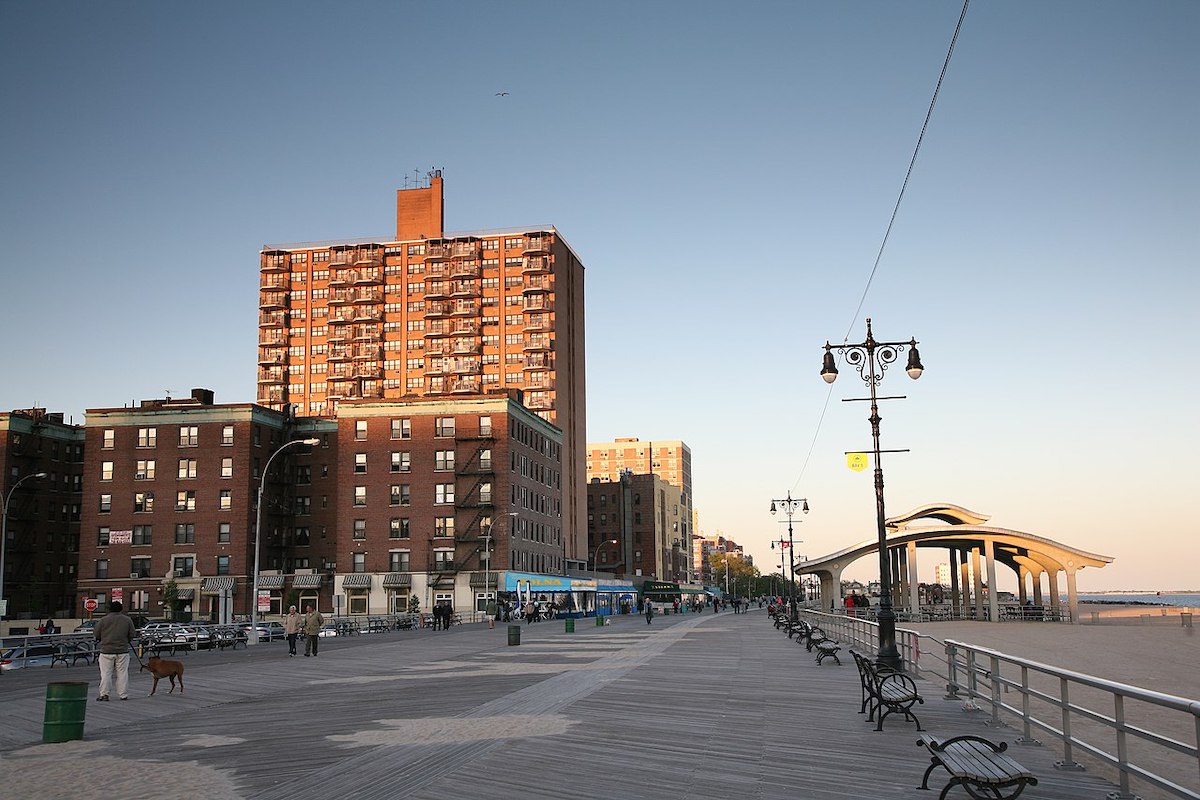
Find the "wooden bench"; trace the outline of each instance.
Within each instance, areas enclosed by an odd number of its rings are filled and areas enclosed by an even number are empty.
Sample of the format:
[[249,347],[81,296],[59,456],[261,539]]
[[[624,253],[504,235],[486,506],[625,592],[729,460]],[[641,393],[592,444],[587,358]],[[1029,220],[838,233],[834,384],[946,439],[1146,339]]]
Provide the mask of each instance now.
[[826,642],[832,641],[819,626],[807,625],[806,648],[811,653],[814,647]]
[[[981,737],[970,735],[958,736],[939,743],[933,736],[923,735],[916,743],[929,751],[932,762],[925,772],[920,790],[928,790],[928,780],[934,769],[941,765],[952,777],[939,796],[939,800],[943,800],[952,787],[960,784],[972,798],[992,798],[996,800],[1015,800],[1027,785],[1037,785],[1037,778],[1020,764],[1005,754],[1007,742],[996,744]],[[1004,793],[1011,788],[1011,793]]]
[[817,651],[816,661],[820,666],[826,657],[833,657],[836,663],[840,666],[841,662],[837,655],[841,648],[839,643],[830,639],[826,639],[820,642],[815,646]]
[[868,720],[876,720],[876,731],[881,731],[884,719],[892,713],[901,712],[906,719],[915,723],[918,731],[923,730],[919,720],[911,709],[917,703],[923,704],[924,700],[919,694],[914,680],[906,674],[875,663],[851,649],[859,671],[862,693],[862,705],[859,713],[868,713]]

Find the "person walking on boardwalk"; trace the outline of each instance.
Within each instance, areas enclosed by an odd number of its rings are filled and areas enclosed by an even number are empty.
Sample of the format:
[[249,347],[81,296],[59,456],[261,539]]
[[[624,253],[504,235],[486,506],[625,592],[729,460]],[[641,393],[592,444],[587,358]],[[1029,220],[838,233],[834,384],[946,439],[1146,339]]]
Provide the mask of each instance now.
[[497,603],[493,598],[486,603],[485,613],[488,619],[488,625],[489,629],[494,629],[498,613],[498,607]]
[[303,630],[306,636],[305,643],[305,657],[318,655],[319,635],[324,622],[324,618],[319,611],[315,610],[313,605],[309,604],[306,608],[306,613],[303,620]]
[[99,645],[99,660],[100,681],[97,701],[110,701],[109,693],[115,678],[116,690],[120,700],[128,700],[128,658],[136,628],[131,619],[122,612],[122,602],[112,601],[109,605],[109,613],[99,620],[94,629],[94,636]]
[[654,609],[653,602],[647,599],[644,604],[644,610],[646,621],[648,625],[652,623],[652,619],[654,615]]
[[289,650],[289,655],[293,657],[297,655],[297,639],[302,627],[303,619],[298,613],[296,605],[291,605],[288,614],[284,620],[284,629],[288,644]]

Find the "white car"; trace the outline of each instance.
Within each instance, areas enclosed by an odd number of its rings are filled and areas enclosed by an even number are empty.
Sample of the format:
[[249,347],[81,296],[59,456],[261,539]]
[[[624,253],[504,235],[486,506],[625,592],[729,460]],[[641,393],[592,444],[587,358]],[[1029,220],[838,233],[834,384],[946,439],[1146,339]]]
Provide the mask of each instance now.
[[9,671],[28,667],[50,665],[56,650],[56,645],[41,643],[19,645],[0,651],[0,671]]

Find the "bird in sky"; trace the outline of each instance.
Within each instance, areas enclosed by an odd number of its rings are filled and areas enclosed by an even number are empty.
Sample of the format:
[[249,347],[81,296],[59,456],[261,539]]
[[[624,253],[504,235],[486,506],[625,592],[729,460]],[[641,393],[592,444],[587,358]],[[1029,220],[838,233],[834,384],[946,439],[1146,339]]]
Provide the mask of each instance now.
[[510,92],[504,91],[500,91],[502,92],[497,92],[496,91],[495,96],[508,96]]

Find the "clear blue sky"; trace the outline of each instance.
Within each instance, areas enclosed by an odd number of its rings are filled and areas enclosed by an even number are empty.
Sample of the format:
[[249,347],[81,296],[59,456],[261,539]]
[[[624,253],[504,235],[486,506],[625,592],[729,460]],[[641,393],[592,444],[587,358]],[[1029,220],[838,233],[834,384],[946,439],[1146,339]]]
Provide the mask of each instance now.
[[[994,524],[1026,530],[1116,558],[1114,565],[1080,575],[1082,588],[1199,589],[1200,526],[1194,513],[1198,378],[1193,326],[1199,291],[1200,4],[1193,2],[977,2],[971,7],[896,226],[861,311],[857,310],[961,8],[960,2],[875,2],[80,3],[9,0],[0,4],[0,237],[3,271],[0,408],[40,405],[72,415],[205,385],[224,403],[254,399],[258,251],[263,243],[385,235],[393,230],[394,193],[414,171],[444,168],[449,230],[555,224],[587,264],[589,438],[683,439],[692,447],[701,530],[742,541],[765,571],[775,563],[767,544],[782,528],[766,507],[789,490],[811,500],[797,552],[817,556],[874,536],[872,474],[847,471],[842,454],[870,444],[861,386],[848,368],[831,393],[817,375],[825,339],[861,341],[870,315],[879,339],[919,338],[927,374],[914,384],[896,367],[881,388],[908,398],[883,404],[883,447],[912,452],[884,457],[889,514],[944,500],[990,515]],[[865,580],[877,573],[867,558],[849,573]]]

